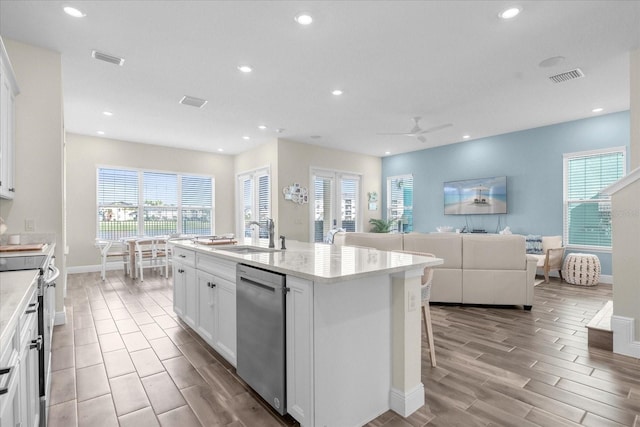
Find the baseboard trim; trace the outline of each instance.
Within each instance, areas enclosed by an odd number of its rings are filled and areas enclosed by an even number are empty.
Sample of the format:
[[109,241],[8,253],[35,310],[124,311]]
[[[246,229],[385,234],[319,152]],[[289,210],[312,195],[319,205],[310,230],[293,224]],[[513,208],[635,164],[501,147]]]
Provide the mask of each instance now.
[[[69,267],[69,265],[66,270],[68,274],[80,273],[101,272],[101,265],[99,264],[97,265],[73,266]],[[110,263],[106,265],[106,270],[124,270],[124,263]]]
[[622,316],[613,315],[611,319],[611,328],[613,332],[613,352],[616,353],[640,359],[640,341],[635,341],[635,319]]
[[407,417],[420,408],[425,405],[424,392],[424,385],[420,383],[411,390],[407,392],[392,388],[390,394],[390,409],[402,416]]
[[613,276],[611,275],[601,275],[599,281],[599,283],[608,284],[613,284]]
[[66,307],[63,307],[63,310],[61,311],[56,312],[54,318],[54,326],[62,325],[66,324]]

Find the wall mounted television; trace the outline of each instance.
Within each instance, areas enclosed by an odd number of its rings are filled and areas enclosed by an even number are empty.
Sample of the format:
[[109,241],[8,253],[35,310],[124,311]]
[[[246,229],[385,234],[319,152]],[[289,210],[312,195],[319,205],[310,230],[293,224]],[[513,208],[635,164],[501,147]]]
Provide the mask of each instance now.
[[507,181],[506,176],[493,177],[444,182],[444,215],[495,214],[507,214]]

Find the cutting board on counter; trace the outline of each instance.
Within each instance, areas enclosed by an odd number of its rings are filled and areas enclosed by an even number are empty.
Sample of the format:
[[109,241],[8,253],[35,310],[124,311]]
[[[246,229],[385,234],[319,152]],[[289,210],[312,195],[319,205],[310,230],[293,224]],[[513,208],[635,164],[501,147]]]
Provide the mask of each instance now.
[[9,245],[0,245],[0,252],[11,252],[32,251],[38,251],[42,250],[45,245],[44,243],[39,243],[37,244],[31,244]]

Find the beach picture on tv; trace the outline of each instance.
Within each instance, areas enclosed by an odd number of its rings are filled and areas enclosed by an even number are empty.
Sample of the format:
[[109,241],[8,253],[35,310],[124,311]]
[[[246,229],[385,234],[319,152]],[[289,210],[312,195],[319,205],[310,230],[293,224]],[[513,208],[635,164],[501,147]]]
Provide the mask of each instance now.
[[444,182],[444,214],[459,214],[463,215],[474,214],[507,214],[507,205],[506,176],[495,177]]

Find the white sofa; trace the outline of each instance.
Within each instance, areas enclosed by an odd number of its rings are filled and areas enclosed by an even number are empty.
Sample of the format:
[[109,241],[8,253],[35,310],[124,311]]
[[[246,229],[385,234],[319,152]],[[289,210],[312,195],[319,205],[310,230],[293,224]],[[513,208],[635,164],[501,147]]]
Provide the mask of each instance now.
[[431,253],[444,260],[443,264],[435,268],[431,296],[431,302],[474,304],[510,305],[522,305],[526,310],[530,310],[533,303],[533,294],[537,259],[526,254],[525,237],[520,235],[493,235],[442,233],[379,234],[373,233],[346,233],[342,232],[335,235],[333,244],[371,247],[381,250],[400,250]]

